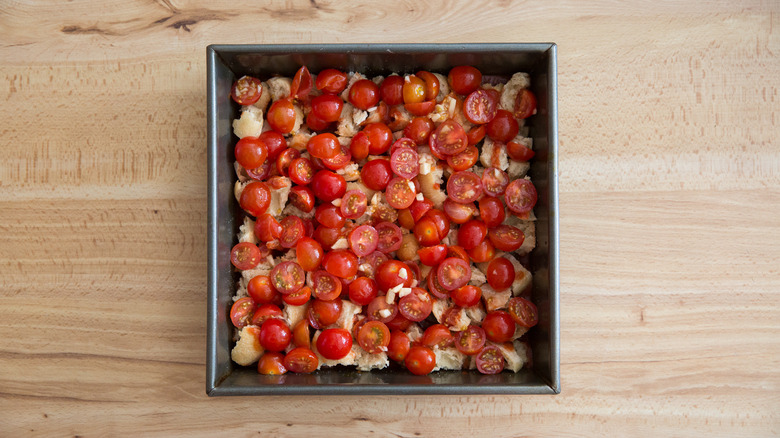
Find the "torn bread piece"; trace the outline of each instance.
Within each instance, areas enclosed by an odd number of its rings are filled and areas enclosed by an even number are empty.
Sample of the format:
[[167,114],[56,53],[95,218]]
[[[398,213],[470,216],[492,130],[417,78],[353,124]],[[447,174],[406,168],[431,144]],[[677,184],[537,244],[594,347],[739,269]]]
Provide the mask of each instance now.
[[254,107],[247,107],[247,111],[242,111],[239,119],[233,120],[232,125],[234,134],[239,138],[252,137],[257,137],[262,133],[264,122],[263,111],[258,108],[250,109]]
[[432,371],[447,370],[459,370],[463,368],[467,360],[468,356],[462,353],[456,347],[451,347],[441,348],[435,345],[433,349],[436,361],[436,364]]
[[258,336],[259,332],[259,327],[250,325],[242,328],[238,333],[239,338],[235,345],[231,351],[231,357],[234,362],[243,366],[247,366],[257,362],[264,352],[263,348],[260,344]]
[[515,73],[505,85],[501,93],[499,104],[499,109],[504,109],[514,114],[515,108],[515,103],[518,92],[522,89],[530,87],[530,75],[527,73]]

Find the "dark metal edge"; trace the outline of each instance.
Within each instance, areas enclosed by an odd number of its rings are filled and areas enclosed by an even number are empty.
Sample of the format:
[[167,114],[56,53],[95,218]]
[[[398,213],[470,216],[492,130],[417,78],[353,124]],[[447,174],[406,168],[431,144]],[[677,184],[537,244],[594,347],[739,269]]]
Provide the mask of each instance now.
[[550,357],[552,382],[550,382],[553,393],[557,394],[561,392],[560,377],[560,310],[559,249],[559,218],[558,167],[558,105],[557,60],[557,45],[553,43],[549,49],[548,76],[548,87],[550,95],[550,109],[551,121],[548,133],[549,143],[552,159],[552,165],[548,170],[548,177],[550,181],[550,205],[555,207],[550,212],[550,220],[549,253],[553,255],[550,259],[550,274],[553,280],[550,284],[550,295],[551,305],[556,311],[551,313],[551,348]]
[[214,268],[217,263],[217,246],[218,238],[217,215],[217,180],[216,163],[217,135],[216,122],[217,118],[215,77],[216,73],[217,52],[214,46],[207,46],[207,169],[208,177],[207,218],[207,252],[208,263],[207,292],[208,299],[207,314],[207,338],[206,391],[209,396],[217,395],[217,353],[216,349],[217,297],[216,272]]

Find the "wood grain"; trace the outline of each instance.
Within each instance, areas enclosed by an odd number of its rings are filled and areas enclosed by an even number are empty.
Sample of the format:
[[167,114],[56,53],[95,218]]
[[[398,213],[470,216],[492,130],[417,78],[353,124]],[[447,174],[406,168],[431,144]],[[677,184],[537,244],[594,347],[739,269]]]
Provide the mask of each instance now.
[[[0,436],[83,436],[130,435],[295,436],[303,434],[405,436],[571,436],[776,436],[780,434],[780,117],[780,8],[777,2],[570,1],[548,2],[357,2],[347,7],[334,1],[270,1],[251,8],[231,1],[68,1],[17,1],[0,4],[0,119],[0,297]],[[319,42],[446,42],[553,41],[559,45],[562,394],[556,396],[232,398],[207,399],[204,389],[206,289],[205,45],[212,43],[306,43]]]

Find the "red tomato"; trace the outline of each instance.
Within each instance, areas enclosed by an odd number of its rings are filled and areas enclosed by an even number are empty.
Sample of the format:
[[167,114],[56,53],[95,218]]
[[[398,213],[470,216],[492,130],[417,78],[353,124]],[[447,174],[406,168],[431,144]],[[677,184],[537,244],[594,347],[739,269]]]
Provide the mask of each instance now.
[[515,109],[514,116],[520,119],[528,118],[536,112],[537,100],[534,94],[529,89],[522,89],[517,94],[515,102]]
[[316,76],[315,86],[325,94],[339,94],[345,89],[348,83],[347,75],[343,72],[335,69],[325,69]]
[[293,102],[289,99],[281,99],[274,102],[270,107],[266,115],[266,119],[272,129],[282,134],[287,134],[292,131],[295,125],[296,114]]
[[472,220],[462,225],[458,230],[458,245],[467,250],[473,249],[487,237],[487,228],[484,222],[477,220]]
[[377,123],[369,123],[361,132],[365,133],[369,140],[369,153],[372,155],[379,155],[385,153],[390,147],[393,142],[393,134],[386,124],[379,122]]
[[411,346],[410,340],[407,334],[399,330],[393,330],[390,335],[390,341],[388,345],[387,355],[391,359],[400,362],[406,358]]
[[295,183],[301,185],[305,185],[310,183],[314,174],[313,166],[310,160],[306,158],[296,158],[290,163],[289,170],[289,178]]
[[489,196],[498,197],[504,193],[509,183],[509,178],[506,172],[494,167],[489,167],[483,172],[482,179],[483,191]]
[[358,343],[362,349],[371,354],[376,354],[387,350],[387,347],[390,342],[390,332],[387,326],[383,323],[379,321],[367,321],[360,329],[357,338]]
[[440,244],[439,245],[431,246],[418,249],[417,253],[420,258],[420,262],[425,265],[434,267],[441,263],[446,257],[447,253],[447,249],[446,245]]
[[519,133],[519,125],[517,121],[509,111],[503,110],[498,110],[496,116],[486,126],[486,134],[492,139],[496,141],[506,143],[513,139]]
[[[270,160],[266,160],[260,167],[253,169],[245,169],[248,176],[253,179],[258,181],[262,181],[268,178],[271,173],[273,164]],[[271,130],[267,132],[272,132]]]
[[332,158],[328,158],[320,159],[325,167],[331,170],[338,170],[343,168],[352,161],[352,154],[350,148],[345,146],[341,146],[341,152]]
[[291,97],[293,97],[304,101],[308,96],[312,88],[313,84],[310,72],[304,65],[296,72],[291,85]]
[[335,122],[339,120],[343,107],[344,101],[339,97],[332,94],[323,94],[312,99],[311,104],[311,112],[325,122]]
[[402,233],[400,228],[392,222],[380,222],[375,227],[378,234],[378,241],[377,250],[385,254],[396,251],[400,248],[402,240]]
[[237,162],[246,169],[254,169],[263,165],[267,159],[268,153],[267,147],[258,137],[244,137],[238,141],[235,147],[234,152]]
[[356,219],[363,216],[367,208],[367,199],[365,193],[360,190],[350,190],[343,196],[340,208],[342,216],[348,219]]
[[488,262],[495,257],[495,248],[489,239],[486,239],[481,242],[474,248],[468,251],[469,258],[475,263],[481,263]]
[[431,134],[436,127],[429,117],[414,117],[411,121],[403,130],[404,136],[409,138],[414,141],[418,145],[426,144]]
[[341,281],[333,275],[323,270],[319,270],[314,273],[312,277],[313,288],[312,293],[314,297],[326,301],[336,300],[341,294],[342,286]]
[[500,225],[489,230],[488,235],[489,241],[498,249],[502,251],[509,252],[515,251],[522,246],[524,239],[524,235],[522,231],[515,227],[507,225]]
[[427,279],[428,291],[437,298],[441,299],[445,299],[449,298],[449,291],[442,287],[438,280],[437,274],[435,269],[429,273]]
[[312,211],[314,207],[315,200],[313,192],[311,189],[305,186],[295,186],[290,191],[288,199],[291,204],[303,212],[308,213]]
[[282,176],[289,176],[289,169],[295,159],[300,158],[300,152],[296,149],[291,148],[287,148],[279,154],[279,157],[277,158],[276,165],[278,173]]
[[502,310],[496,310],[488,313],[482,323],[482,327],[485,331],[488,339],[493,342],[500,343],[511,341],[515,331],[515,323],[510,314]]
[[442,211],[437,209],[430,209],[425,213],[423,217],[433,220],[439,232],[439,234],[442,238],[448,234],[450,230],[450,223],[449,219],[446,214]]
[[422,346],[412,346],[409,350],[404,360],[404,363],[407,369],[412,373],[416,375],[425,375],[430,373],[436,365],[436,360],[434,352],[431,348]]
[[398,176],[409,180],[417,176],[419,172],[419,156],[415,149],[403,147],[396,150],[392,153],[390,164],[393,171]]
[[410,180],[400,177],[396,177],[391,179],[386,188],[386,197],[388,204],[394,208],[399,209],[407,208],[412,204],[416,197],[414,185]]
[[425,217],[416,223],[414,227],[414,235],[418,242],[423,246],[431,246],[439,244],[444,236],[440,236],[436,225],[432,219]]
[[295,292],[282,296],[282,301],[288,305],[297,306],[301,306],[305,304],[310,300],[311,296],[311,288],[308,286],[303,286],[302,288]]
[[289,345],[292,337],[292,332],[285,322],[283,320],[275,318],[271,318],[263,322],[258,337],[261,346],[268,351],[282,351]]
[[480,125],[474,127],[467,132],[467,140],[469,145],[476,145],[484,139],[486,130],[484,125]]
[[530,212],[537,202],[537,192],[535,187],[531,181],[526,179],[518,179],[512,181],[507,187],[504,195],[507,206],[513,213],[520,214],[524,214]]
[[457,154],[465,150],[468,145],[468,141],[466,136],[466,132],[460,124],[454,120],[448,119],[437,127],[429,136],[429,145],[434,155],[444,156]]
[[317,198],[324,202],[331,202],[336,199],[343,197],[346,191],[346,182],[343,176],[327,170],[319,170],[314,176],[309,186],[313,191],[316,198]]
[[303,347],[310,348],[311,344],[311,340],[310,327],[307,320],[303,319],[296,324],[292,330],[293,334],[292,344],[296,347]]
[[326,271],[340,278],[349,278],[353,277],[357,274],[358,260],[356,256],[351,252],[347,250],[333,250],[325,255],[323,262],[323,266]]
[[401,315],[407,319],[414,322],[423,321],[432,313],[433,301],[429,294],[425,290],[415,287],[414,286],[411,293],[401,298],[398,303],[398,309]]
[[390,330],[399,330],[403,331],[407,330],[414,323],[409,320],[399,313],[391,321],[386,324]]
[[474,67],[470,66],[458,66],[451,69],[448,75],[448,81],[452,90],[457,93],[463,95],[468,95],[479,87],[482,82],[482,75],[480,71]]
[[421,339],[421,344],[428,347],[438,346],[440,348],[446,348],[452,346],[454,342],[454,339],[452,334],[448,327],[442,324],[434,324],[426,329]]
[[447,182],[447,190],[449,198],[456,202],[463,203],[471,203],[480,198],[483,194],[482,182],[479,176],[470,171],[459,171],[451,175]]
[[261,253],[258,247],[254,244],[250,242],[240,242],[233,247],[231,251],[231,263],[239,270],[245,270],[252,269],[258,265],[261,260]]
[[268,154],[267,160],[275,160],[283,150],[287,149],[287,142],[281,134],[275,131],[265,131],[257,138],[266,146]]
[[455,344],[456,348],[462,353],[468,355],[475,355],[484,347],[486,340],[485,332],[480,326],[470,325],[464,330],[456,334]]
[[342,228],[345,224],[345,218],[342,216],[340,208],[329,203],[327,204],[322,204],[317,207],[315,213],[315,220],[326,227],[333,228]]
[[278,352],[265,352],[258,362],[258,373],[265,375],[284,375],[287,371],[283,363],[284,355]]
[[442,288],[449,291],[456,289],[466,284],[471,278],[471,269],[469,264],[461,259],[459,258],[451,257],[444,260],[437,269],[437,279]]
[[234,83],[231,90],[231,96],[234,101],[241,105],[252,105],[260,99],[263,91],[260,79],[249,76],[243,76]]
[[310,131],[314,132],[327,130],[331,124],[320,117],[312,111],[307,114],[305,119],[306,125]]
[[535,154],[533,150],[517,142],[511,141],[507,143],[507,153],[511,159],[518,161],[525,162],[529,161],[533,158]]
[[268,276],[262,275],[257,275],[251,279],[247,284],[247,290],[248,294],[256,304],[265,304],[276,303],[280,298],[280,294],[274,289]]
[[296,246],[299,240],[306,235],[306,230],[303,222],[298,216],[287,216],[282,220],[280,224],[282,227],[282,233],[279,239],[280,244],[284,248],[292,248]]
[[449,247],[448,248],[447,258],[452,257],[459,258],[467,263],[471,261],[466,250],[459,246],[454,245]]
[[492,260],[488,266],[486,274],[487,280],[491,287],[497,291],[502,291],[511,287],[515,277],[515,269],[510,261],[503,257],[499,257]]
[[442,207],[447,217],[453,222],[457,224],[463,224],[469,221],[477,214],[477,210],[472,203],[463,204],[456,202],[449,198],[447,198],[443,203]]
[[252,318],[251,324],[259,327],[262,326],[265,321],[269,319],[276,318],[280,319],[283,318],[283,313],[279,306],[272,304],[264,304],[259,306],[255,309],[254,314]]
[[359,277],[349,285],[348,290],[350,300],[354,303],[363,306],[368,305],[373,299],[377,297],[378,291],[376,283],[373,279],[366,277]]
[[507,304],[507,308],[510,315],[516,324],[528,328],[535,326],[538,322],[538,311],[536,306],[530,301],[521,297],[513,297]]
[[384,79],[380,87],[380,91],[381,99],[388,105],[398,105],[403,103],[403,93],[404,81],[403,77],[396,75],[391,75]]
[[412,103],[407,103],[403,105],[406,111],[415,116],[424,116],[432,112],[435,107],[436,103],[433,99],[428,101]]
[[380,94],[379,87],[373,82],[367,79],[363,79],[355,82],[350,89],[348,96],[349,102],[354,106],[362,110],[367,110],[377,105],[380,98]]
[[[433,204],[429,199],[424,199],[421,201],[417,200],[416,199],[408,209],[414,221],[418,221],[433,208]],[[437,227],[439,226],[437,222]]]
[[240,195],[239,200],[240,207],[255,217],[262,215],[267,209],[270,204],[271,193],[268,187],[264,182],[258,181],[253,181],[246,185]]
[[341,152],[341,145],[335,135],[331,133],[321,133],[310,138],[307,144],[307,149],[312,156],[323,159],[328,158],[333,158]]
[[342,235],[341,228],[331,228],[323,226],[318,226],[314,231],[312,237],[321,244],[324,250],[330,250],[335,243]]
[[499,348],[493,345],[489,345],[484,347],[476,356],[476,360],[475,361],[478,371],[484,374],[496,374],[501,372],[504,367],[504,358]]
[[310,373],[316,370],[319,363],[317,356],[309,348],[303,347],[298,347],[287,353],[284,358],[284,365],[287,370],[296,373]]
[[483,293],[479,287],[471,285],[466,285],[456,289],[450,293],[453,303],[460,307],[470,307],[475,306],[479,303]]
[[499,97],[498,93],[493,90],[482,89],[480,88],[469,94],[464,101],[463,108],[465,117],[471,122],[475,124],[485,124],[491,121],[495,116],[498,110],[498,103]]
[[456,171],[461,171],[469,169],[476,164],[479,158],[479,151],[474,145],[468,145],[465,150],[455,155],[447,156],[447,164]]
[[316,329],[321,329],[337,322],[341,314],[343,306],[343,302],[339,299],[331,300],[314,299],[311,302],[308,312],[308,319],[311,326]]
[[234,303],[231,308],[230,315],[232,323],[235,327],[240,329],[249,324],[252,319],[256,305],[250,297],[243,297]]
[[305,280],[305,271],[297,263],[290,261],[286,261],[278,264],[272,269],[270,277],[274,288],[283,295],[287,295],[297,291],[303,287]]
[[400,284],[404,287],[411,287],[414,275],[411,269],[404,263],[398,260],[390,259],[378,266],[375,278],[380,291],[386,291]]
[[427,71],[418,71],[415,76],[423,80],[425,85],[425,100],[432,100],[436,99],[439,93],[440,87],[440,83],[438,78],[433,74]]
[[488,228],[493,228],[501,224],[505,218],[505,212],[503,203],[498,198],[490,197],[485,197],[479,200],[479,213],[480,217]]
[[398,313],[398,309],[396,303],[387,303],[386,296],[377,296],[366,306],[366,314],[368,319],[380,321],[384,323],[388,323],[394,319]]
[[403,100],[405,104],[423,102],[426,96],[425,83],[423,80],[414,75],[408,75],[404,78],[403,89],[402,87]]
[[377,248],[379,237],[377,230],[372,225],[361,225],[350,232],[348,239],[350,247],[354,254],[360,257],[366,256],[374,252]]
[[361,180],[369,189],[377,191],[385,190],[390,180],[393,176],[391,165],[389,160],[382,158],[369,161],[363,166],[361,173]]
[[353,158],[357,161],[363,160],[369,155],[370,145],[370,140],[366,134],[362,131],[359,131],[352,139],[350,145],[350,151]]

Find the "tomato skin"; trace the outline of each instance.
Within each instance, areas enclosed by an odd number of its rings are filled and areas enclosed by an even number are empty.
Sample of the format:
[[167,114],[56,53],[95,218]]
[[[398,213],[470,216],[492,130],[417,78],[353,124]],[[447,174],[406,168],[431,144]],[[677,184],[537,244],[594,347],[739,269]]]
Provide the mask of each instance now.
[[366,110],[377,105],[380,98],[380,91],[378,86],[370,80],[366,79],[362,79],[355,82],[350,89],[348,96],[349,102],[354,106],[362,110]]
[[387,354],[390,359],[400,362],[404,361],[411,347],[411,343],[407,334],[400,330],[393,330],[390,335],[390,341],[388,345],[388,349]]
[[375,228],[377,231],[379,237],[377,249],[378,251],[386,254],[391,252],[396,251],[400,248],[402,240],[402,233],[399,227],[393,223],[385,221],[376,224]]
[[495,167],[490,167],[483,171],[482,180],[483,190],[487,196],[498,197],[503,195],[509,183],[509,177],[507,173]]
[[374,252],[377,248],[379,239],[379,235],[377,231],[373,226],[367,225],[361,225],[351,231],[348,237],[348,240],[350,248],[356,256],[364,257]]
[[465,66],[457,66],[451,69],[448,75],[448,81],[452,90],[461,95],[467,95],[476,90],[482,84],[482,75],[479,70],[472,66],[463,65]]
[[309,188],[305,186],[294,186],[291,190],[288,196],[288,201],[295,207],[305,213],[309,213],[313,210],[315,201],[313,191]]
[[474,248],[468,251],[469,258],[475,263],[481,263],[488,262],[495,257],[495,248],[489,239],[486,239],[481,242]]
[[316,270],[320,265],[324,256],[324,252],[322,246],[317,241],[312,238],[306,237],[301,237],[296,244],[296,255],[298,263],[305,271],[312,272]]
[[499,257],[494,259],[489,263],[486,274],[488,283],[494,290],[499,291],[505,290],[512,286],[512,284],[515,278],[515,269],[510,261],[503,257]]
[[373,279],[366,277],[359,277],[349,285],[348,290],[350,300],[354,303],[363,306],[368,305],[378,294],[378,288],[375,281]]
[[449,219],[446,214],[442,211],[438,209],[432,208],[426,212],[422,217],[432,219],[435,224],[438,230],[439,234],[442,238],[448,234],[450,230],[450,223]]
[[432,349],[428,347],[415,345],[411,347],[404,360],[404,363],[407,369],[412,373],[416,375],[427,375],[436,367],[436,360],[435,355]]
[[465,285],[471,278],[471,269],[469,264],[460,258],[451,257],[444,260],[437,269],[437,279],[442,288],[448,291],[451,291]]
[[311,137],[307,143],[307,149],[312,156],[323,159],[329,158],[333,158],[341,152],[341,145],[337,137],[331,133],[322,133]]
[[456,334],[455,344],[456,348],[462,353],[468,355],[475,355],[484,347],[486,340],[485,332],[480,326],[470,325],[464,330]]
[[503,203],[498,198],[490,197],[485,197],[479,200],[479,213],[480,217],[485,224],[487,228],[492,228],[501,224],[505,218],[505,212]]
[[410,180],[418,175],[419,171],[419,156],[415,149],[409,148],[399,148],[391,154],[391,168],[395,174],[403,178]]
[[386,124],[380,122],[367,124],[361,132],[363,132],[368,136],[369,142],[369,154],[374,155],[379,155],[387,152],[393,142],[393,135],[391,130]]
[[423,321],[431,314],[433,306],[433,301],[429,294],[421,288],[413,287],[411,293],[401,298],[398,303],[399,312],[402,316],[410,321],[415,322]]
[[286,295],[282,295],[282,301],[289,305],[296,306],[300,306],[306,304],[310,300],[311,296],[311,288],[308,286],[304,286],[297,291],[291,293]]
[[469,169],[476,164],[479,158],[479,151],[474,145],[468,145],[465,150],[459,153],[459,154],[447,156],[447,164],[456,171],[461,171]]
[[311,101],[311,112],[325,122],[335,122],[339,120],[343,107],[344,101],[339,97],[332,94],[325,94],[315,97]]
[[486,134],[493,140],[504,143],[508,142],[514,138],[519,132],[519,125],[517,121],[509,111],[503,110],[498,110],[495,117],[486,125]]
[[421,263],[427,266],[437,266],[446,258],[447,254],[447,247],[443,244],[438,244],[440,245],[430,246],[418,249],[417,253],[420,258]]
[[310,73],[306,66],[301,66],[294,76],[291,86],[291,97],[303,100],[307,98],[312,88],[313,84],[312,78]]
[[247,284],[247,292],[254,302],[260,305],[264,304],[277,303],[281,296],[273,287],[269,277],[264,275],[257,275],[251,279]]
[[483,241],[487,236],[487,228],[484,222],[477,220],[471,220],[462,225],[458,230],[458,244],[462,247],[467,250],[473,249]]
[[281,176],[288,176],[290,167],[295,159],[300,158],[300,152],[296,149],[291,148],[287,148],[279,154],[279,157],[277,157],[276,165],[277,171]]
[[283,320],[275,318],[271,318],[263,322],[258,336],[261,346],[268,351],[282,351],[289,345],[292,337],[292,332],[285,322]]
[[233,247],[231,251],[231,263],[239,270],[245,270],[252,269],[258,265],[261,259],[261,252],[257,246],[250,242],[240,242]]
[[239,203],[242,209],[243,209],[253,216],[257,217],[263,214],[268,208],[270,204],[271,194],[270,190],[264,182],[258,181],[254,181],[246,185],[239,198]]
[[292,330],[293,334],[292,342],[295,347],[302,347],[311,348],[311,335],[309,325],[307,319],[303,319],[298,322]]
[[358,343],[362,349],[371,354],[376,354],[386,350],[390,342],[390,331],[386,325],[382,322],[373,320],[374,321],[367,321],[359,330],[357,338]]
[[317,207],[315,213],[315,220],[324,226],[330,228],[342,228],[346,222],[344,217],[342,216],[340,208],[329,203],[327,204],[322,204]]
[[503,355],[497,346],[493,345],[489,345],[482,348],[479,353],[477,353],[475,361],[479,372],[483,374],[496,374],[501,372],[504,367],[504,359]]
[[299,373],[310,373],[316,370],[319,363],[317,356],[309,348],[303,347],[297,347],[286,354],[283,362],[288,371]]
[[234,149],[234,154],[237,162],[246,169],[254,169],[263,165],[267,159],[268,153],[268,148],[258,137],[244,137],[238,141]]
[[342,216],[348,219],[356,219],[363,216],[367,208],[367,199],[365,194],[360,190],[350,190],[343,196],[340,208]]
[[403,287],[410,287],[414,278],[414,275],[411,269],[404,263],[398,260],[390,259],[378,266],[375,278],[380,291],[386,292],[387,290],[403,283]]
[[507,308],[510,315],[516,324],[523,327],[529,328],[534,326],[538,323],[539,319],[538,309],[534,303],[522,297],[513,297],[507,304]]
[[284,361],[284,354],[277,352],[265,352],[258,362],[258,373],[265,375],[282,375],[288,371],[284,366],[283,359]]
[[350,151],[354,160],[359,161],[365,159],[369,155],[370,145],[370,141],[367,135],[362,131],[360,131],[353,137],[350,143]]
[[421,344],[428,347],[438,346],[440,348],[446,348],[453,345],[454,341],[454,338],[451,332],[447,326],[443,324],[434,324],[426,329],[421,339]]
[[274,102],[270,107],[266,115],[266,119],[273,130],[281,134],[287,134],[291,132],[295,125],[295,121],[296,117],[294,103],[289,99],[281,99]]
[[463,203],[471,203],[480,198],[483,194],[482,182],[479,176],[470,171],[459,171],[452,174],[447,181],[447,190],[449,198],[456,202]]
[[459,123],[452,119],[448,119],[439,125],[429,136],[429,146],[433,154],[439,156],[455,155],[465,150],[468,145],[468,141],[465,130]]
[[384,191],[393,176],[392,168],[389,160],[382,158],[369,161],[362,167],[361,174],[361,180],[369,189],[377,191]]
[[330,328],[322,331],[319,336],[316,342],[317,350],[325,359],[336,360],[343,358],[350,352],[353,342],[351,335],[347,330],[339,328]]
[[327,272],[340,278],[349,278],[353,277],[357,274],[358,260],[356,256],[351,252],[347,250],[333,250],[326,254],[322,264]]
[[535,187],[530,180],[522,179],[518,179],[510,182],[505,191],[505,201],[508,207],[513,213],[520,214],[525,214],[531,211],[537,202],[537,192]]
[[467,133],[467,140],[469,145],[476,145],[483,140],[486,134],[484,125],[480,125],[470,129]]
[[402,91],[403,97],[404,104],[424,102],[425,98],[425,82],[421,79],[414,75],[407,75],[404,80]]
[[403,77],[396,75],[391,75],[384,79],[380,87],[380,91],[381,99],[388,105],[398,105],[403,103],[403,93],[404,81]]
[[485,124],[490,122],[496,115],[498,108],[498,103],[499,97],[498,93],[493,90],[482,89],[480,88],[470,93],[464,101],[463,108],[465,117],[472,123],[477,124]]
[[412,103],[407,103],[403,105],[406,111],[413,115],[418,117],[425,116],[433,111],[434,107],[435,109],[436,102],[432,100],[427,101]]
[[337,228],[332,228],[324,226],[318,226],[314,231],[312,237],[321,244],[324,250],[330,250],[335,243],[342,235],[341,229]]
[[282,232],[279,239],[280,245],[284,248],[292,248],[296,246],[298,241],[306,235],[306,230],[305,225],[299,216],[286,216],[281,222]]
[[454,290],[450,294],[454,304],[460,307],[473,307],[479,303],[483,293],[479,287],[471,285],[466,285]]
[[249,76],[243,76],[234,83],[231,90],[231,98],[238,104],[247,106],[256,103],[262,95],[263,90],[260,79]]
[[448,219],[452,222],[458,224],[463,224],[469,221],[477,214],[477,210],[472,203],[467,203],[463,204],[454,201],[448,197],[443,203],[442,207]]
[[415,224],[413,232],[418,242],[423,246],[431,246],[439,244],[442,240],[442,236],[440,236],[436,225],[432,219],[428,218],[423,218]]
[[275,131],[267,131],[260,134],[258,138],[267,148],[267,160],[275,160],[283,150],[287,149],[287,142],[281,134]]
[[436,127],[429,117],[414,117],[404,129],[404,137],[410,138],[412,140],[418,145],[422,145],[426,144],[431,134]]
[[231,307],[230,315],[231,321],[236,328],[240,329],[249,324],[253,316],[256,306],[253,300],[249,297],[243,297],[235,302]]
[[482,323],[482,327],[485,331],[488,339],[493,342],[500,343],[511,341],[515,331],[515,323],[514,321],[508,312],[501,310],[496,310],[488,313]]
[[337,322],[342,312],[343,304],[340,299],[330,300],[315,299],[310,302],[310,306],[308,312],[308,319],[311,326],[316,329],[321,329]]
[[536,96],[529,89],[521,89],[516,96],[514,116],[520,119],[528,118],[536,112],[537,102]]
[[305,280],[305,273],[301,267],[295,262],[287,261],[277,264],[271,271],[270,278],[275,289],[283,295],[294,293],[303,287]]
[[526,162],[530,160],[535,156],[535,152],[530,148],[523,145],[517,142],[511,141],[506,144],[507,153],[511,159],[522,162]]
[[424,81],[425,87],[425,100],[428,101],[436,99],[439,93],[440,89],[440,84],[439,80],[435,75],[430,72],[426,71],[420,71],[416,73],[416,77],[417,77]]
[[522,246],[524,239],[524,235],[522,231],[514,226],[504,225],[500,225],[489,230],[488,235],[489,241],[498,249],[502,251],[509,252],[515,251]]
[[324,93],[329,94],[340,94],[346,87],[348,83],[347,75],[342,71],[335,69],[324,69],[316,77],[315,86]]
[[344,177],[328,170],[319,170],[314,176],[309,186],[312,190],[317,198],[324,202],[331,202],[336,199],[342,197],[346,192],[346,182]]

